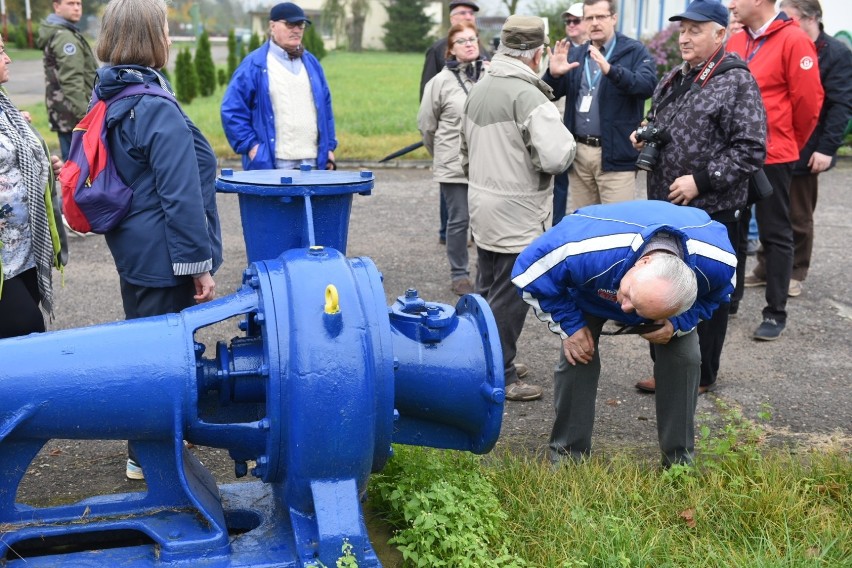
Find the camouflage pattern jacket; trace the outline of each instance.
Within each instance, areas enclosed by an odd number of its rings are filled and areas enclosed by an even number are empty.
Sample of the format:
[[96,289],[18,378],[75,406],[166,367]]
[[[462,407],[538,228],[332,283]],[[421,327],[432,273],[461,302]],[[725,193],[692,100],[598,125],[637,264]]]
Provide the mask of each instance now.
[[[763,165],[766,154],[766,118],[764,106],[758,86],[748,69],[735,68],[711,77],[703,87],[694,86],[658,112],[655,118],[656,125],[665,130],[668,141],[661,148],[657,165],[647,177],[647,194],[649,199],[668,201],[669,187],[680,176],[693,175],[700,194],[688,204],[712,214],[740,209],[746,205],[749,177]],[[683,75],[680,67],[665,76],[656,88],[652,100],[652,113],[681,80],[693,82],[701,69],[694,69]],[[739,56],[727,53],[726,58]]]
[[42,22],[37,43],[38,48],[43,50],[43,57],[46,82],[45,99],[52,131],[70,133],[87,112],[98,66],[97,61],[88,42],[74,25],[55,14],[51,14]]

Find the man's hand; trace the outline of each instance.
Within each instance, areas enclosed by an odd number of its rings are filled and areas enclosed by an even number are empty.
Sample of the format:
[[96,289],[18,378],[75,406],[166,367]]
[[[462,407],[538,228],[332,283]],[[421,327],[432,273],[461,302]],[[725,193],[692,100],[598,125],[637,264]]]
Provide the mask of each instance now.
[[594,340],[588,326],[584,326],[568,338],[563,340],[563,351],[568,362],[573,366],[579,363],[586,364],[591,361],[595,351]]
[[328,154],[328,161],[326,167],[327,170],[332,170],[336,169],[336,163],[334,153],[333,151],[329,151]]
[[604,75],[608,75],[611,68],[611,66],[606,59],[599,49],[592,44],[589,44],[588,51],[590,56],[597,64],[600,67],[601,71]]
[[647,340],[651,343],[664,345],[669,342],[674,333],[674,329],[670,320],[658,320],[653,323],[662,323],[663,327],[657,330],[641,335],[641,337]]
[[51,166],[54,176],[57,180],[59,176],[64,163],[61,158],[55,155],[51,155],[50,158]]
[[256,144],[250,149],[248,153],[248,157],[250,161],[254,159],[258,151],[259,145],[260,144]]
[[193,297],[197,303],[201,303],[209,301],[213,299],[215,295],[215,282],[209,271],[193,277],[196,293]]
[[634,130],[629,137],[630,141],[633,146],[635,150],[640,151],[645,147],[645,141],[639,141],[636,136],[636,131]]
[[568,62],[568,55],[570,44],[565,38],[556,42],[553,51],[547,46],[547,51],[549,59],[549,70],[552,77],[557,78],[562,76],[579,66],[579,62]]
[[694,177],[691,175],[686,175],[677,178],[669,188],[670,191],[668,197],[673,204],[680,205],[688,205],[699,193]]
[[808,166],[812,174],[818,174],[828,169],[831,164],[832,157],[815,151],[811,156],[808,162]]

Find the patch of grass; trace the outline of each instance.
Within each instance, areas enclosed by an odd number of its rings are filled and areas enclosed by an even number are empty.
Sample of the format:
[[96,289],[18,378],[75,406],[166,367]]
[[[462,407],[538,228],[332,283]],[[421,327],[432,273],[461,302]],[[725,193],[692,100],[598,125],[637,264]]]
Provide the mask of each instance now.
[[6,51],[13,63],[16,61],[41,61],[43,57],[43,52],[38,49],[21,49],[7,46]]
[[[394,151],[420,140],[416,119],[419,106],[418,95],[423,58],[421,54],[400,54],[380,52],[366,52],[358,54],[332,51],[322,62],[331,89],[339,147],[335,154],[338,159],[365,160],[378,160]],[[194,100],[183,108],[208,139],[217,155],[223,158],[236,158],[225,137],[220,120],[220,107],[225,88],[219,87],[214,95]],[[51,133],[43,103],[25,107],[33,116],[33,123],[53,148],[58,148],[56,137]],[[429,154],[422,148],[407,155],[404,159],[429,160]]]
[[[595,567],[685,566],[715,568],[720,566],[777,567],[852,567],[852,461],[847,451],[798,453],[763,447],[761,427],[745,419],[737,409],[723,405],[719,409],[724,423],[716,433],[703,429],[695,467],[678,466],[665,471],[625,453],[554,468],[550,464],[511,453],[479,458],[432,450],[398,451],[382,478],[385,486],[397,488],[390,500],[409,502],[427,488],[416,481],[425,477],[423,470],[441,472],[439,477],[465,495],[500,502],[499,524],[509,555],[531,566],[552,568]],[[388,512],[388,520],[412,541],[415,527],[409,520]],[[387,497],[377,503],[385,508]]]

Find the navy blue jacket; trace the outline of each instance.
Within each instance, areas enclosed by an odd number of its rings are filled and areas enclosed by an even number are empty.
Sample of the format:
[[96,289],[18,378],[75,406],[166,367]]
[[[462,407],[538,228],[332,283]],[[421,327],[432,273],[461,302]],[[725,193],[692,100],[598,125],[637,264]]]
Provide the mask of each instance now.
[[[631,144],[629,137],[643,119],[645,100],[651,96],[657,83],[655,62],[643,44],[617,32],[615,50],[608,61],[612,67],[609,73],[601,78],[598,90],[599,104],[601,114],[602,166],[603,171],[634,171],[638,153]],[[542,79],[554,90],[554,98],[566,97],[564,124],[573,134],[577,99],[579,95],[585,59],[588,52],[588,42],[569,51],[569,62],[579,62],[580,66],[573,69],[558,79],[546,72]]]
[[689,310],[670,319],[676,334],[685,334],[695,328],[699,320],[708,320],[721,302],[728,302],[732,292],[737,260],[724,226],[710,219],[706,212],[692,207],[681,207],[665,201],[639,201],[582,207],[542,235],[518,256],[512,272],[512,281],[520,290],[525,301],[532,305],[538,318],[549,323],[551,330],[567,339],[586,324],[584,313],[631,325],[649,322],[636,314],[623,312],[615,297],[622,278],[643,254],[643,244],[661,230],[679,237],[685,254],[684,260],[696,273],[698,289],[696,301]]
[[[269,83],[267,65],[268,41],[245,58],[232,76],[222,102],[220,113],[225,134],[233,150],[241,156],[244,170],[275,169],[275,122],[272,104],[269,94]],[[330,91],[319,61],[306,50],[301,57],[309,78],[317,115],[318,142],[317,169],[326,170],[329,151],[335,151],[337,144]],[[249,160],[248,153],[255,144],[260,145],[254,160]]]
[[[142,95],[123,99],[110,106],[106,116],[107,137],[112,158],[122,179],[134,189],[131,210],[118,226],[105,236],[120,276],[132,284],[149,287],[166,287],[178,285],[182,278],[207,271],[214,272],[222,263],[222,246],[215,190],[216,158],[207,140],[177,105],[162,97]],[[135,66],[115,66],[98,69],[97,96],[105,100],[116,95],[128,84],[143,82],[159,90],[159,80],[166,81],[153,70]]]

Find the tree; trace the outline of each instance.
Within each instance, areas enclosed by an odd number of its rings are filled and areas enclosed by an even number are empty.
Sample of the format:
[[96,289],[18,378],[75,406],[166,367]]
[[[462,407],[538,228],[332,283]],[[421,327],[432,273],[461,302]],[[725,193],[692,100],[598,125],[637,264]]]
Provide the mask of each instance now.
[[234,73],[238,65],[239,60],[239,56],[236,37],[234,29],[232,27],[229,31],[227,41],[228,52],[227,61],[227,77],[230,78]]
[[184,48],[179,51],[175,64],[175,87],[177,99],[181,102],[187,104],[191,103],[198,93],[198,78],[192,58],[192,54],[188,48]]
[[425,10],[426,4],[425,0],[392,0],[387,7],[388,20],[384,25],[385,35],[383,40],[386,48],[390,51],[403,52],[422,52],[435,41],[428,35],[434,23],[431,17],[427,17]]
[[259,36],[256,32],[253,32],[250,38],[248,48],[248,52],[251,52],[259,48],[262,42]]
[[309,25],[305,31],[302,42],[306,50],[315,56],[320,61],[327,53],[322,39],[316,30],[313,25]]
[[363,48],[362,46],[363,34],[366,18],[369,13],[369,0],[351,0],[350,6],[352,14],[352,19],[347,29],[347,33],[349,40],[349,50],[355,52],[361,52]]
[[195,55],[194,64],[198,78],[199,94],[204,97],[210,96],[215,92],[217,83],[216,74],[216,68],[213,61],[210,40],[206,29],[198,39]]

